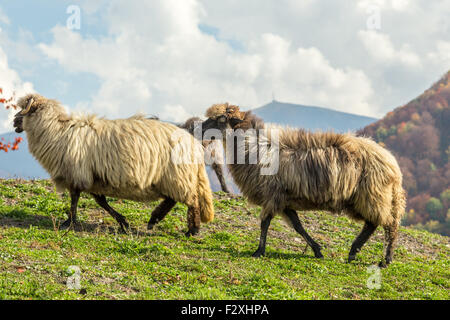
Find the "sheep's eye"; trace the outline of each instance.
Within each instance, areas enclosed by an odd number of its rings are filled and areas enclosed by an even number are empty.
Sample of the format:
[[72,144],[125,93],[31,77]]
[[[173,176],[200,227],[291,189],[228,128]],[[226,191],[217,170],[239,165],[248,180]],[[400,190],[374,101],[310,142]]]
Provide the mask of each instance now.
[[220,123],[225,123],[226,121],[226,117],[225,116],[221,116],[216,120]]

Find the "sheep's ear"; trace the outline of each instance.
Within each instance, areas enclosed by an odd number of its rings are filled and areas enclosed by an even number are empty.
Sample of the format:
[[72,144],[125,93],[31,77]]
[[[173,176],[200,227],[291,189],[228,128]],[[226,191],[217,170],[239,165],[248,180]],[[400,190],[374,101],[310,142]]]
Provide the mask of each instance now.
[[218,123],[222,123],[222,124],[227,122],[227,117],[223,115],[221,116],[220,116],[216,119]]
[[230,125],[233,127],[234,127],[242,123],[244,120],[237,118],[231,118],[229,121]]
[[[26,107],[20,112],[21,116],[24,116],[31,113],[34,101],[34,99],[33,97],[29,97],[31,98],[29,99]],[[34,112],[36,108],[35,106],[33,112]]]

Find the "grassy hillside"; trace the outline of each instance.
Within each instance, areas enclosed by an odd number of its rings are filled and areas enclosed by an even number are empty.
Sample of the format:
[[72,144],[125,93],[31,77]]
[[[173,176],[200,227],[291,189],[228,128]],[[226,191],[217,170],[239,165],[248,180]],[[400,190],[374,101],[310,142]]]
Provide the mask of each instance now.
[[[367,269],[382,257],[382,233],[380,229],[363,249],[356,261],[350,264],[345,262],[352,241],[362,226],[342,216],[334,216],[320,212],[300,213],[305,227],[324,248],[325,260],[314,259],[310,248],[305,252],[305,242],[280,219],[275,219],[269,231],[267,256],[256,260],[250,254],[256,249],[259,236],[258,208],[249,207],[245,200],[217,194],[215,200],[216,220],[203,226],[199,236],[186,238],[183,233],[186,227],[185,206],[179,205],[151,232],[147,232],[146,225],[155,202],[147,205],[128,201],[111,201],[112,206],[127,217],[133,229],[128,235],[118,234],[115,222],[87,196],[80,199],[81,228],[77,231],[61,232],[54,229],[65,217],[69,202],[66,194],[62,197],[55,192],[49,181],[0,180],[0,299],[449,299],[450,279],[449,257],[450,253],[449,238],[422,231],[402,228],[394,262],[389,268],[381,270],[381,289],[368,289],[367,282],[372,275]],[[81,285],[84,290],[69,290],[66,285],[69,265],[81,268]]]

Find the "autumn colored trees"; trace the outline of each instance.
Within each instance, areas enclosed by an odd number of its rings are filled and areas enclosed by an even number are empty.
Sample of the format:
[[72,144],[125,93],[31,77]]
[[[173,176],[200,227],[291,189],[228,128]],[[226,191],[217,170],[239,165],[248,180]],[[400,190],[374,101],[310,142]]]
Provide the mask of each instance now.
[[366,127],[359,133],[373,137],[376,141],[385,146],[395,154],[401,168],[404,178],[404,187],[408,194],[407,213],[403,223],[450,236],[450,148],[449,144],[450,138],[450,71],[435,84],[421,95],[404,106],[400,107],[389,113],[381,120]]
[[[14,141],[15,142],[6,142],[4,138],[1,139],[0,144],[0,151],[8,152],[10,150],[14,150],[12,151],[18,150],[19,143],[20,144],[23,140],[24,139],[20,137],[16,137]],[[3,90],[0,86],[0,104],[3,104],[6,109],[11,109],[9,108],[17,109],[17,105],[14,103],[15,99],[14,93],[11,97],[4,97],[3,94]]]

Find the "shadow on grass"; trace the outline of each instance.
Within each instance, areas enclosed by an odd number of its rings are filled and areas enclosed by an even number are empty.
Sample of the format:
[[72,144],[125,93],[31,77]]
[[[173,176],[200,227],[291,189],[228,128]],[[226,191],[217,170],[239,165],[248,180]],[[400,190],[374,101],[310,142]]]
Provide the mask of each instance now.
[[[32,226],[41,229],[63,232],[63,233],[68,230],[59,230],[59,226],[65,221],[66,217],[63,218],[59,217],[53,218],[50,216],[35,214],[26,209],[16,208],[12,208],[6,211],[4,209],[0,214],[0,227],[13,227],[17,228],[28,229]],[[79,221],[70,229],[76,232],[84,232],[94,234],[107,234],[116,235],[120,234],[125,235],[120,229],[119,225],[114,220],[111,225],[105,221],[96,223],[91,221]],[[148,231],[146,225],[141,227],[142,228],[129,227],[127,234],[136,237],[159,237],[163,236],[170,237],[177,239],[182,239],[186,238],[184,229],[174,231],[161,229],[161,226],[157,225],[154,230]]]
[[53,223],[50,217],[46,216],[31,214],[26,210],[14,208],[9,211],[3,212],[0,216],[0,226],[7,227],[13,227],[24,228],[28,229],[31,226],[36,226],[41,227],[45,229],[53,229]]
[[258,258],[253,258],[252,255],[256,249],[254,250],[238,250],[234,248],[230,247],[225,248],[216,246],[208,246],[203,249],[213,252],[219,252],[224,253],[234,258],[252,258],[256,261],[259,259],[281,259],[285,260],[298,259],[307,259],[313,261],[320,261],[323,259],[318,259],[311,255],[296,251],[288,252],[274,251],[277,249],[272,249],[266,250],[264,257]]
[[[14,208],[9,211],[3,212],[0,216],[0,227],[13,227],[25,229],[29,229],[31,226],[43,229],[64,232],[67,230],[59,230],[59,227],[65,219],[57,218],[52,219],[52,217],[48,216],[34,214],[30,214],[28,210]],[[70,229],[78,232],[99,233],[106,233],[115,234],[120,233],[118,225],[109,225],[101,223],[96,223],[79,221]],[[127,232],[136,235],[142,234],[141,231],[131,227]]]
[[255,250],[240,250],[230,247],[221,247],[213,245],[202,248],[211,252],[219,252],[233,258],[251,258],[257,261],[261,259],[264,260],[294,260],[299,262],[303,261],[314,262],[332,262],[340,265],[366,267],[373,265],[378,265],[379,262],[378,257],[374,257],[373,261],[364,261],[363,256],[357,255],[357,259],[349,263],[347,262],[346,257],[344,262],[337,257],[332,255],[328,256],[325,255],[324,258],[316,258],[309,249],[307,253],[299,251],[292,251],[288,252],[284,251],[279,251],[275,248],[271,248],[267,247],[264,257],[256,258],[251,257]]

